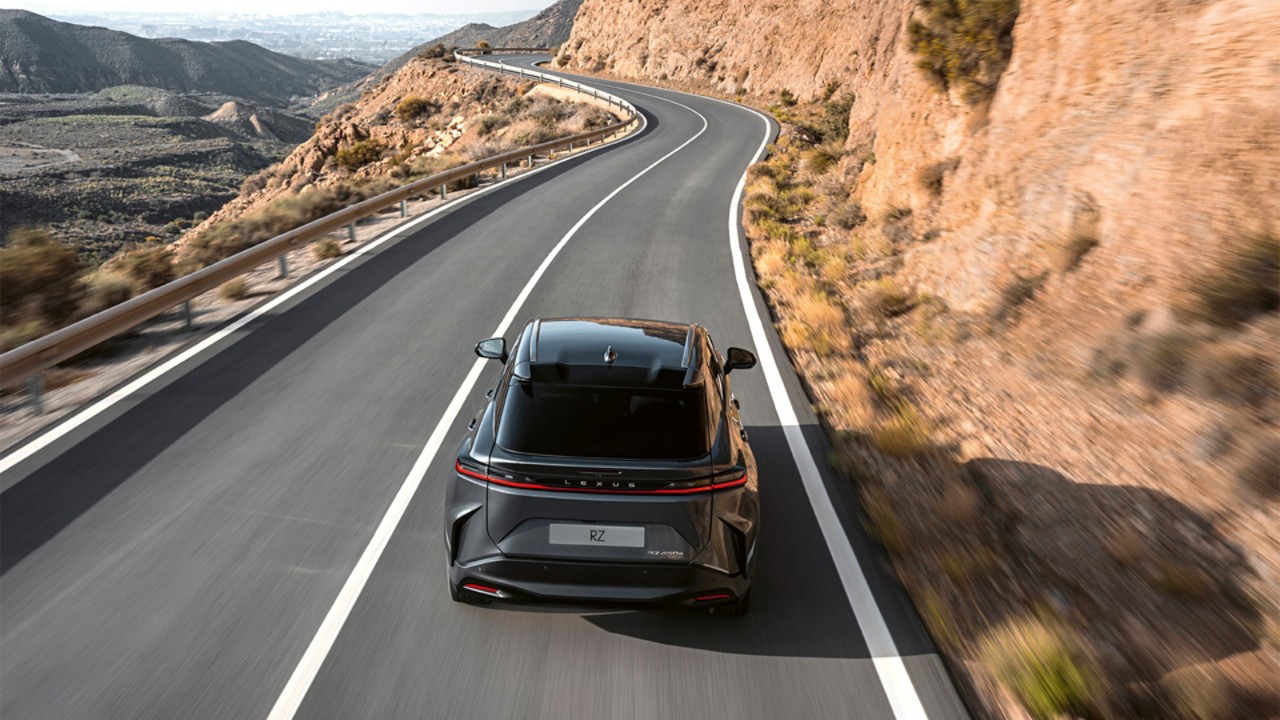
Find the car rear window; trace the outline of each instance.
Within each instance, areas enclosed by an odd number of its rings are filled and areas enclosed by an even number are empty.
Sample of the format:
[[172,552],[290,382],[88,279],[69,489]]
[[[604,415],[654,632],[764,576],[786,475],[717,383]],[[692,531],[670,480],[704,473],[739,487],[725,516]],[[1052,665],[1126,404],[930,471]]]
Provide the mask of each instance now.
[[563,456],[626,459],[686,459],[704,456],[709,451],[705,420],[706,404],[701,389],[675,390],[572,385],[552,383],[516,382],[508,389],[500,416],[497,443],[511,452]]

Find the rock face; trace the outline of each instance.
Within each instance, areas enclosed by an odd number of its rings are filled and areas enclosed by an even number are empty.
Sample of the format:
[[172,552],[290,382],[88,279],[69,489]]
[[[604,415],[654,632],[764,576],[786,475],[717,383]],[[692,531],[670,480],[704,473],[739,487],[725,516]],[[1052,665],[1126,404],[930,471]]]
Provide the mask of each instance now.
[[[801,101],[820,100],[830,82],[855,95],[842,170],[872,220],[909,207],[916,235],[933,238],[906,253],[907,278],[957,309],[982,310],[994,304],[1002,288],[1022,277],[1038,277],[1050,271],[1055,251],[1076,235],[1089,234],[1099,242],[1079,269],[1084,293],[1112,300],[1141,297],[1144,305],[1175,302],[1187,278],[1225,241],[1252,233],[1275,232],[1280,194],[1280,5],[1272,0],[1156,0],[1023,0],[1013,33],[1013,55],[991,100],[972,105],[940,90],[920,71],[909,41],[909,21],[922,16],[915,0],[874,0],[735,3],[724,0],[586,0],[563,52],[571,69],[604,72],[625,78],[678,83],[767,102],[786,89]],[[921,179],[932,171],[941,183]]]

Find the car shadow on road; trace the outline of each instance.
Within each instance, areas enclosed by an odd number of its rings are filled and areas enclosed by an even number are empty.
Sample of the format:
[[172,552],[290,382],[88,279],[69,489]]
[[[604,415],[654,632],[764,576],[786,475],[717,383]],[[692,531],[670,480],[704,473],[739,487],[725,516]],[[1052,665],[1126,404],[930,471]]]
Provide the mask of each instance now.
[[[0,576],[60,532],[223,405],[373,293],[455,237],[527,191],[552,181],[581,164],[588,156],[569,159],[525,180],[497,189],[443,215],[406,238],[382,248],[340,273],[299,307],[257,319],[246,328],[253,334],[219,351],[166,386],[139,392],[139,402],[0,493]],[[624,146],[613,145],[597,151],[607,153]]]

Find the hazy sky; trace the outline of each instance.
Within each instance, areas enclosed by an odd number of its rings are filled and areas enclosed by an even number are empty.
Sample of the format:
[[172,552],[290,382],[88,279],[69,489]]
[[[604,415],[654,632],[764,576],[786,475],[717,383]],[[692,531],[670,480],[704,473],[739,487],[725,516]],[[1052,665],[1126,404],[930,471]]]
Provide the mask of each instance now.
[[462,2],[445,0],[375,0],[365,3],[354,3],[349,0],[276,0],[266,3],[259,0],[225,0],[197,2],[176,5],[172,0],[37,0],[19,3],[4,2],[2,6],[23,9],[38,13],[61,12],[80,12],[107,15],[113,12],[150,12],[211,13],[222,12],[285,15],[309,12],[335,11],[353,14],[357,12],[462,15],[530,9],[538,9],[551,4],[555,0],[466,0]]

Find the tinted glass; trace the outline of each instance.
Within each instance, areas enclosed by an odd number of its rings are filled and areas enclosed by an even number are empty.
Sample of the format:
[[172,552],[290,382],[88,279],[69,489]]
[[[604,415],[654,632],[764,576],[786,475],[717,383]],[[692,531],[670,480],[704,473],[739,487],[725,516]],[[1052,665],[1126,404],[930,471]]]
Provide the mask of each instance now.
[[511,385],[504,400],[498,430],[497,444],[512,452],[581,457],[625,459],[686,459],[704,456],[708,451],[705,417],[706,401],[700,389],[670,390],[517,382]]

